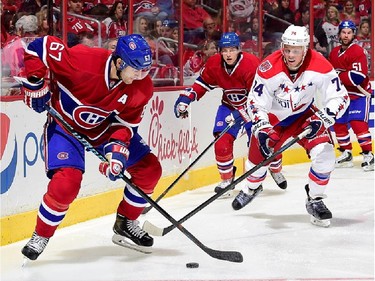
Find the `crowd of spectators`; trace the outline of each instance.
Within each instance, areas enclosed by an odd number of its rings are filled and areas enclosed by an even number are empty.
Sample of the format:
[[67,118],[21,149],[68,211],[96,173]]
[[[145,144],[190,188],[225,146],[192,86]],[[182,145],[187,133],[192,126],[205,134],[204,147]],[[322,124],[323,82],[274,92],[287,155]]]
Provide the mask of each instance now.
[[[310,26],[310,5],[314,6],[314,47],[324,55],[328,55],[330,50],[339,43],[337,37],[338,25],[342,20],[349,19],[356,23],[358,28],[357,42],[370,51],[371,21],[371,0],[300,0],[298,4],[290,0],[263,0],[263,17],[259,17],[259,0],[228,0],[227,10],[222,10],[222,1],[212,0],[182,0],[182,2],[174,0],[133,0],[132,33],[139,33],[146,38],[153,50],[155,67],[168,69],[168,71],[154,71],[154,78],[177,78],[179,70],[179,66],[183,66],[185,75],[198,75],[197,65],[205,61],[209,48],[217,49],[216,44],[223,31],[222,14],[226,13],[227,31],[234,31],[240,36],[244,50],[263,57],[279,47],[281,34],[289,24]],[[61,36],[61,0],[54,0],[55,6],[51,25],[47,9],[47,0],[1,0],[1,26],[2,76],[22,75],[22,47],[35,37],[50,34]],[[118,37],[129,33],[129,13],[128,0],[67,0],[68,16],[67,20],[68,32],[68,45],[72,47],[79,43],[94,47],[103,47],[111,50],[115,48]],[[184,48],[180,51],[178,42],[180,9],[182,9],[183,35]],[[260,26],[263,26],[262,39],[258,38]],[[261,55],[258,46],[258,42],[262,42]],[[179,62],[180,52],[182,52],[183,61]],[[10,56],[11,50],[18,50]]]

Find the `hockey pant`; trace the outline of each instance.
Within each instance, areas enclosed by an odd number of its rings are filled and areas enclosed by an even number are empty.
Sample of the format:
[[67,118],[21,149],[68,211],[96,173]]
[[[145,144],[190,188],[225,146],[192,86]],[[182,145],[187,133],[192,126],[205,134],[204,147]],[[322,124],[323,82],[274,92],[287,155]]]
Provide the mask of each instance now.
[[[311,166],[308,175],[309,193],[310,197],[314,198],[324,194],[325,190],[330,178],[330,175],[334,168],[335,161],[334,146],[330,135],[328,131],[326,131],[309,140],[305,138],[298,142],[305,150],[311,161]],[[311,114],[308,113],[302,116],[291,125],[286,127],[281,127],[275,126],[274,128],[278,133],[280,137],[280,141],[277,142],[274,148],[275,152],[280,149],[283,144],[291,137],[296,137],[301,131],[302,125],[304,122]],[[250,143],[248,158],[245,164],[246,170],[249,170],[264,160],[259,148],[258,141],[255,137],[252,137]],[[265,179],[267,172],[267,167],[263,166],[247,177],[245,188],[256,189]]]

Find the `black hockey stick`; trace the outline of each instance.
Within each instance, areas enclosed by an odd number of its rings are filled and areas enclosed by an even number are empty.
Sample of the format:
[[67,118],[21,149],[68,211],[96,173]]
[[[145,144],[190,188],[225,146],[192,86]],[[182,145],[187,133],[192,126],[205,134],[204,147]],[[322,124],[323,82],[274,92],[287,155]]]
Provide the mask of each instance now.
[[[234,125],[234,122],[230,122],[224,130],[218,135],[215,138],[202,152],[202,153],[198,155],[196,159],[176,178],[159,196],[155,201],[156,203],[160,201],[174,186],[200,159],[226,132],[228,132],[230,128]],[[145,207],[142,213],[143,214],[145,214],[152,209],[152,205]]]
[[[278,150],[271,155],[260,163],[249,170],[235,180],[229,185],[218,193],[217,193],[198,206],[178,221],[179,225],[184,222],[191,217],[200,211],[211,203],[238,184],[245,179],[250,175],[262,167],[262,166],[267,165],[275,159],[279,155],[310,133],[311,129],[307,128],[297,136],[289,141]],[[164,236],[176,227],[174,224],[164,228],[160,228],[154,225],[147,220],[144,222],[143,229],[147,232],[156,236]]]
[[[137,186],[131,182],[132,181],[121,172],[120,176],[126,183],[139,193],[141,197],[145,199],[149,204],[157,210],[177,228],[187,237],[194,243],[199,247],[206,253],[212,257],[217,259],[224,260],[232,262],[243,262],[243,257],[241,253],[236,251],[223,251],[212,249],[206,246],[185,228],[179,223],[168,213],[142,190]],[[92,152],[102,161],[108,161],[95,147],[94,148],[86,138],[79,133],[74,130],[71,125],[67,123],[57,111],[46,104],[46,108],[50,115],[58,121],[61,126],[71,134],[84,146],[86,150]]]

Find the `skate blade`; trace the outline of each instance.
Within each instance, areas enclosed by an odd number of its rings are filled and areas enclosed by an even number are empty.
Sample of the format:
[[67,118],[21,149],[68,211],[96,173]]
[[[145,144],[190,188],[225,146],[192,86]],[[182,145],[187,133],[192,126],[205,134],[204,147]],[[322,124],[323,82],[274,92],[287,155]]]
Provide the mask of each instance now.
[[342,163],[335,163],[335,168],[352,168],[354,166],[353,162],[346,162]]
[[370,165],[368,166],[364,166],[362,167],[365,172],[372,171],[374,171],[374,165]]
[[225,193],[216,199],[229,199],[233,197],[234,197],[234,190],[231,190]]
[[310,216],[310,222],[314,225],[316,225],[322,227],[326,227],[326,228],[330,226],[330,219],[328,219],[320,220],[311,215]]
[[123,247],[138,251],[143,253],[148,254],[152,253],[152,251],[151,247],[146,247],[134,244],[135,243],[127,241],[129,240],[129,239],[117,234],[114,234],[112,238],[112,241],[113,243]]
[[26,267],[30,260],[30,259],[25,256],[24,255],[22,265],[21,266],[22,268]]

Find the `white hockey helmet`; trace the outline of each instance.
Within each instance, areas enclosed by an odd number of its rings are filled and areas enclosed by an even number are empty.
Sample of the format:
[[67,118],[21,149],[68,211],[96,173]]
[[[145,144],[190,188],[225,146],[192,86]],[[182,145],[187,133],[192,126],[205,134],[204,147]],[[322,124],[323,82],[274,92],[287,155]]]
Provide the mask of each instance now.
[[[284,61],[289,69],[294,71],[298,69],[303,63],[308,50],[310,41],[310,37],[306,27],[302,26],[300,26],[290,25],[285,31],[282,36],[281,39],[282,40],[281,47],[284,57]],[[293,67],[288,63],[285,57],[284,50],[285,45],[291,46],[302,47],[303,47],[303,55],[301,60],[297,66],[293,66]]]
[[306,27],[302,26],[300,26],[290,25],[285,31],[282,36],[281,38],[282,42],[282,45],[284,45],[299,46],[308,47],[310,42],[310,37]]

